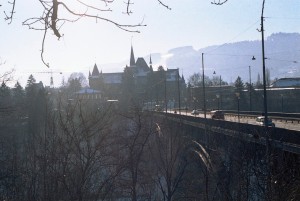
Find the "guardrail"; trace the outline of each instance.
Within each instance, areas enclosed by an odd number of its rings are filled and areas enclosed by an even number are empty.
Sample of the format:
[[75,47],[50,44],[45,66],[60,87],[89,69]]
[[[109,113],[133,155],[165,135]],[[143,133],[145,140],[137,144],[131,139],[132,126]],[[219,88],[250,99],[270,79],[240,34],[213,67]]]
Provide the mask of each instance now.
[[[268,117],[274,120],[280,121],[283,122],[283,121],[287,122],[296,123],[300,123],[300,113],[284,113],[272,112],[268,112]],[[246,116],[251,118],[255,118],[258,116],[263,116],[263,113],[256,111],[251,112],[249,111],[240,111],[239,114],[243,116]],[[224,113],[228,115],[233,114],[231,115],[237,116],[238,114],[238,112],[237,111],[227,110],[223,110]]]
[[[237,137],[243,140],[255,142],[255,143],[266,144],[266,130],[261,126],[249,124],[218,120],[200,118],[192,116],[187,116],[183,115],[179,116],[178,114],[156,112],[157,114],[170,119],[176,120],[188,125],[202,129],[207,129],[220,134],[226,135],[230,135],[233,137]],[[268,132],[272,138],[270,140],[273,145],[278,148],[282,148],[283,150],[298,154],[300,154],[300,131],[290,130],[282,128],[272,127],[268,127]]]
[[[272,119],[273,120],[283,122],[298,123],[299,125],[300,121],[300,113],[286,113],[272,112],[268,112],[268,117]],[[239,113],[241,118],[250,118],[254,119],[259,116],[263,116],[263,113],[259,111],[240,111]],[[229,115],[236,116],[238,115],[238,111],[234,110],[221,110],[226,114],[224,115]],[[180,110],[183,115],[186,113],[190,113],[192,111],[185,108],[181,108]],[[179,108],[174,108],[174,113],[178,113],[179,112]],[[207,111],[207,114],[210,114],[210,111]],[[204,112],[200,110],[199,112],[202,113]],[[161,111],[164,112],[166,111]]]

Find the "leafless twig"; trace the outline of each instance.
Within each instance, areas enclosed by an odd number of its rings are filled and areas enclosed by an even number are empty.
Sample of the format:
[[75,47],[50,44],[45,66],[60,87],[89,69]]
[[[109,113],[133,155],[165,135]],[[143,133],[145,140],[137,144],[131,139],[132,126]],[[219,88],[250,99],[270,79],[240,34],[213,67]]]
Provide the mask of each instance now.
[[214,1],[210,3],[217,5],[222,5],[228,1],[229,0],[221,0],[223,1],[219,0],[218,1],[217,3],[216,0],[214,0]]
[[10,24],[12,23],[13,16],[15,12],[15,4],[16,0],[13,0],[13,2],[9,2],[11,1],[7,2],[12,5],[12,8],[10,14],[11,15],[7,15],[5,11],[4,10],[5,17],[6,15],[5,20],[6,20],[10,21],[7,23]]
[[170,10],[172,9],[168,6],[169,5],[164,4],[161,0],[157,0],[159,3],[160,4]]
[[[132,24],[122,24],[118,22],[100,15],[101,12],[112,12],[112,9],[110,8],[101,9],[100,7],[93,4],[86,3],[85,0],[76,0],[80,5],[86,8],[86,12],[78,12],[70,8],[68,4],[63,0],[37,0],[42,5],[43,11],[42,15],[39,17],[32,17],[24,20],[22,24],[26,26],[30,29],[44,31],[42,42],[41,57],[43,63],[49,68],[49,64],[44,60],[45,41],[48,33],[48,29],[52,30],[54,34],[58,39],[63,36],[60,31],[60,29],[65,22],[75,22],[81,18],[85,17],[107,22],[114,25],[118,28],[128,32],[141,33],[138,29],[140,27],[147,26],[143,23],[143,19],[140,23]],[[12,21],[15,10],[16,0],[12,0],[8,3],[12,4],[12,8],[9,15],[5,14],[6,15],[5,20],[9,20],[9,25]],[[134,3],[132,2],[135,0],[125,0],[126,8],[126,14],[130,15],[132,12],[130,8]],[[76,19],[63,18],[60,16],[64,11],[70,14],[72,18],[76,17]],[[100,0],[106,6],[116,2],[113,0]],[[163,0],[156,0],[163,6],[171,11],[171,8],[164,3],[163,4]],[[99,13],[92,13],[93,10]]]

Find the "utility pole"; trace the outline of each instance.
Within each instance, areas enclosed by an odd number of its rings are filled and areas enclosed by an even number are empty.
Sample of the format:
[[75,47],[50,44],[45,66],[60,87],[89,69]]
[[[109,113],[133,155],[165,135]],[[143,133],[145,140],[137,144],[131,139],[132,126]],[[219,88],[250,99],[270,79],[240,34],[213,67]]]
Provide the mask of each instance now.
[[165,98],[164,96],[165,100],[165,113],[167,113],[168,104],[167,99],[167,85],[166,87],[167,83],[167,78],[166,73],[167,75],[167,71],[168,70],[164,71],[164,76],[165,74],[164,78],[164,82],[165,86],[163,87],[165,87],[164,94]]
[[203,94],[203,105],[204,109],[203,107],[204,113],[204,117],[206,120],[206,104],[205,89],[205,84],[204,77],[205,79],[204,72],[204,53],[202,53],[202,80]]
[[265,58],[264,41],[264,24],[263,26],[264,19],[263,15],[264,9],[265,0],[263,0],[262,8],[261,21],[261,30],[260,30],[262,38],[262,55],[263,73],[263,83],[264,103],[264,125],[267,130],[268,126],[268,119],[267,102],[266,83],[266,77],[265,62]]
[[[204,130],[206,139],[206,143],[207,151],[209,151],[209,136],[206,130],[207,121],[206,114],[206,105],[205,88],[205,82],[204,77],[205,79],[204,72],[204,53],[202,53],[202,79],[203,95],[203,99],[204,121],[205,126]],[[206,193],[205,192],[206,200],[208,201],[209,199],[209,191],[208,193],[209,187],[208,189],[209,184],[208,169],[207,165],[206,167],[205,179]]]
[[267,101],[266,82],[266,78],[265,59],[264,40],[264,16],[263,18],[264,10],[265,0],[263,0],[262,6],[261,19],[261,31],[260,29],[262,40],[262,55],[263,75],[263,89],[264,99],[263,97],[264,105],[264,131],[266,135],[266,164],[267,168],[266,169],[267,173],[266,184],[266,200],[272,200],[272,196],[271,177],[271,152],[270,137],[271,137],[270,133],[268,129],[268,118]]
[[250,81],[249,86],[249,110],[252,111],[252,103],[251,92],[252,88],[251,79],[251,66],[249,66],[249,83]]
[[222,91],[221,87],[222,81],[221,74],[220,77],[220,82],[219,91],[220,95],[219,93],[220,96],[219,101],[219,106],[218,110],[221,110],[222,108]]
[[179,81],[180,83],[179,74],[179,67],[178,69],[177,79],[178,91],[178,98],[179,112],[180,116],[181,114],[181,109],[180,94],[180,87],[181,89],[180,85]]

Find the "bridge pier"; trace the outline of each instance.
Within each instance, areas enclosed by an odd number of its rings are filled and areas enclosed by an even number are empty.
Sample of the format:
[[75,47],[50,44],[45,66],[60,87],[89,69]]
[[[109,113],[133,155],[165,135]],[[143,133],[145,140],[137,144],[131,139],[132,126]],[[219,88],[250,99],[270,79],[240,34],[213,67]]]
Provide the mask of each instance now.
[[[299,138],[298,133],[285,131],[282,129],[271,129],[270,154],[270,172],[268,172],[266,152],[266,142],[262,127],[222,121],[190,117],[185,118],[173,115],[164,118],[172,125],[178,125],[180,122],[180,129],[183,135],[187,137],[192,141],[196,142],[197,146],[193,143],[190,144],[190,149],[198,150],[201,157],[189,156],[190,168],[186,179],[194,183],[200,190],[196,192],[203,197],[207,194],[208,200],[214,199],[219,200],[266,200],[267,181],[268,173],[271,177],[270,187],[272,196],[269,200],[288,200],[293,200],[300,200],[299,194],[300,190],[300,153],[297,145],[289,143],[292,139],[296,142]],[[206,153],[211,164],[209,165],[203,159]]]

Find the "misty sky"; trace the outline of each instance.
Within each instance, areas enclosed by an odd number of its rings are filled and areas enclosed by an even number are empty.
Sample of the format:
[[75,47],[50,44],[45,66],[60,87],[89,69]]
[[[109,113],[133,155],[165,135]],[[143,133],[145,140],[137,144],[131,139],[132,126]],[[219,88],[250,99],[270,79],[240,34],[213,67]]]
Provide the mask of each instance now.
[[[47,36],[45,47],[45,60],[49,63],[52,70],[64,72],[63,76],[68,77],[68,73],[81,71],[86,75],[96,62],[100,68],[101,64],[118,62],[128,60],[132,41],[136,57],[140,57],[155,53],[166,53],[170,49],[177,47],[190,45],[197,49],[208,46],[245,40],[260,40],[261,36],[256,29],[260,27],[260,20],[262,0],[230,0],[225,4],[221,6],[212,5],[210,0],[162,0],[172,9],[169,10],[160,5],[156,0],[136,0],[131,8],[133,12],[131,16],[124,14],[126,7],[121,1],[116,1],[116,7],[112,7],[113,12],[102,14],[122,24],[134,24],[142,22],[148,26],[138,28],[141,33],[130,33],[119,29],[111,24],[91,19],[81,19],[74,23],[65,23],[59,31],[65,35],[59,40],[51,33]],[[1,72],[14,68],[16,72],[15,78],[20,80],[22,85],[31,72],[35,75],[37,81],[42,80],[47,86],[49,81],[48,76],[44,74],[36,74],[32,72],[39,72],[50,71],[41,63],[40,54],[43,32],[31,30],[21,24],[27,18],[41,15],[41,7],[37,0],[27,0],[25,1],[17,1],[16,12],[13,23],[9,25],[4,20],[3,10],[8,9],[6,2],[0,8],[0,28],[1,32],[0,43],[0,62],[6,62],[1,67]],[[266,17],[265,24],[265,36],[278,32],[300,32],[300,0],[266,0],[264,16]],[[73,0],[67,0],[66,3],[78,10]],[[55,86],[59,85],[62,75],[56,77]],[[110,69],[101,69],[106,72],[111,72]],[[122,71],[122,65],[119,70]]]

